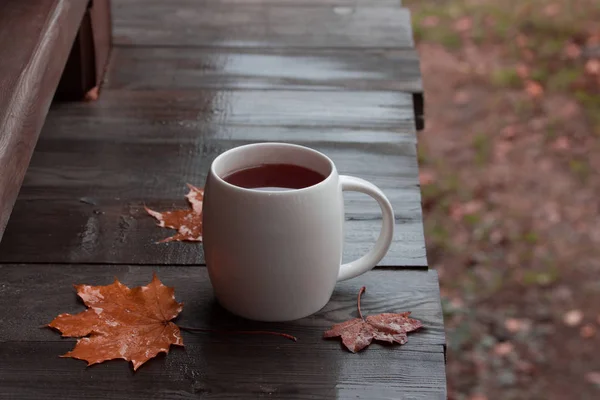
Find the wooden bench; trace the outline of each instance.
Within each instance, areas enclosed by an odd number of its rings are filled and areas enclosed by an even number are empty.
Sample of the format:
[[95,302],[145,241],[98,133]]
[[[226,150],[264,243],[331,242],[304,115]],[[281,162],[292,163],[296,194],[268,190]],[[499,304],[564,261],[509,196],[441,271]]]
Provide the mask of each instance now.
[[108,56],[110,33],[108,0],[87,1],[83,0],[5,0],[0,3],[0,241],[10,215],[51,102],[53,98],[81,100],[86,92],[100,82]]
[[[114,47],[101,97],[96,102],[54,103],[48,116],[0,247],[0,392],[11,398],[54,397],[64,399],[107,397],[118,399],[179,398],[285,398],[446,399],[445,336],[437,273],[428,269],[423,231],[416,145],[417,108],[414,99],[422,95],[419,64],[412,37],[409,12],[393,0],[113,0]],[[240,145],[263,141],[281,141],[306,145],[330,155],[341,173],[365,178],[382,188],[394,206],[396,221],[394,244],[379,266],[363,276],[338,284],[329,305],[313,316],[289,323],[267,324],[236,319],[215,304],[200,243],[155,244],[170,233],[157,227],[142,206],[164,209],[185,204],[186,183],[202,185],[212,160],[224,151]],[[129,287],[148,283],[154,271],[166,285],[175,287],[176,299],[186,304],[176,324],[224,329],[282,330],[299,338],[295,343],[276,338],[183,333],[186,349],[176,348],[144,364],[135,374],[125,361],[112,361],[86,368],[83,361],[58,358],[74,346],[74,340],[39,327],[60,313],[81,311],[72,289],[73,283],[110,284],[116,276]],[[333,324],[356,316],[356,294],[362,285],[368,287],[362,301],[362,313],[411,311],[427,328],[409,336],[409,342],[399,348],[375,344],[358,354],[350,354],[337,342],[322,339],[323,332]],[[352,260],[372,247],[382,222],[377,203],[356,193],[344,197],[347,214],[344,260]]]

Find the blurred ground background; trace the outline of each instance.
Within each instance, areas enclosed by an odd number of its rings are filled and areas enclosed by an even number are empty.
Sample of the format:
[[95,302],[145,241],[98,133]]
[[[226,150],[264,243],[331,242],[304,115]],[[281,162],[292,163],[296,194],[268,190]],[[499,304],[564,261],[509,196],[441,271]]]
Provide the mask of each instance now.
[[403,4],[411,9],[425,87],[426,129],[419,134],[419,154],[429,263],[440,275],[448,341],[448,379],[450,400],[568,399],[600,399],[600,0],[403,0]]

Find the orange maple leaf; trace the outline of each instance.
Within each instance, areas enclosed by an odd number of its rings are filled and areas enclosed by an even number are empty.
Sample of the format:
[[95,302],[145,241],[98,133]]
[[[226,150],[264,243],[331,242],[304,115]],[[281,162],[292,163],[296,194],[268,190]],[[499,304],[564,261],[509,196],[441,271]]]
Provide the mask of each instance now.
[[159,243],[174,241],[202,241],[202,218],[203,190],[188,184],[190,190],[186,197],[192,207],[191,209],[177,210],[162,212],[158,212],[145,207],[145,210],[152,216],[158,220],[158,226],[175,229],[178,231],[174,236],[159,241]]
[[162,352],[168,353],[171,345],[183,346],[183,340],[178,326],[171,321],[183,310],[183,304],[175,301],[174,288],[163,285],[154,273],[153,280],[148,285],[131,289],[117,280],[108,286],[75,285],[78,295],[88,308],[79,314],[60,314],[46,326],[59,330],[63,337],[80,337],[74,349],[61,356],[85,360],[91,365],[113,359],[123,359],[132,362],[134,371],[147,361]]
[[410,312],[398,313],[383,313],[363,318],[360,307],[361,294],[365,292],[365,287],[361,287],[357,299],[359,318],[352,319],[335,325],[329,330],[324,333],[324,338],[328,338],[341,337],[343,342],[347,349],[354,353],[359,351],[370,345],[373,340],[382,341],[392,343],[405,344],[408,340],[407,333],[422,328],[423,324],[417,320],[409,318]]

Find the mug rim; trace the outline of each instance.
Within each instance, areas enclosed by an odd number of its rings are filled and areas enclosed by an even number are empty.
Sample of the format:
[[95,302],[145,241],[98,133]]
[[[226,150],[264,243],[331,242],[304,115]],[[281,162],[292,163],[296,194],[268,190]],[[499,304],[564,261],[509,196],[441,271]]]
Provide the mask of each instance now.
[[[261,142],[259,143],[250,143],[232,148],[218,155],[211,164],[209,171],[212,176],[221,184],[229,188],[243,192],[261,195],[286,195],[314,189],[324,185],[329,182],[336,171],[335,165],[329,157],[323,153],[314,149],[304,146],[290,143],[280,142]],[[316,184],[298,189],[274,190],[259,190],[252,188],[246,188],[231,184],[223,179],[215,170],[215,166],[225,157],[233,152],[240,151],[254,147],[283,147],[294,148],[298,150],[311,153],[325,160],[329,166],[329,172],[325,178]]]

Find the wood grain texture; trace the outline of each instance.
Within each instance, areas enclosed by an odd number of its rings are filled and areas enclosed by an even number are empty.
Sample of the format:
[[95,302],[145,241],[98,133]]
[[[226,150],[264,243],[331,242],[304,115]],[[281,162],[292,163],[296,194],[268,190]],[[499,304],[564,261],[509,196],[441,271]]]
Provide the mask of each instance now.
[[[0,330],[0,386],[5,397],[38,398],[51,394],[59,398],[93,398],[99,396],[114,398],[193,398],[197,397],[238,398],[272,397],[277,398],[362,398],[445,399],[445,379],[443,347],[445,340],[436,273],[431,271],[372,271],[358,279],[339,283],[328,306],[311,317],[287,323],[262,323],[244,320],[230,315],[215,303],[205,268],[148,267],[120,266],[101,268],[94,266],[5,265],[0,267],[5,283],[0,292],[0,305],[4,315],[22,315],[20,319],[5,319]],[[173,349],[170,354],[150,361],[134,375],[126,362],[114,361],[86,368],[82,361],[58,358],[73,346],[74,339],[61,339],[57,332],[38,328],[62,312],[78,312],[84,308],[74,295],[73,283],[110,284],[115,276],[129,286],[145,285],[151,278],[152,272],[156,272],[164,283],[175,288],[176,300],[185,302],[184,310],[176,322],[183,326],[200,326],[221,329],[267,329],[287,332],[297,336],[300,341],[293,343],[281,338],[184,333],[185,349]],[[342,349],[338,340],[322,340],[322,333],[333,324],[356,316],[356,295],[361,285],[368,287],[362,301],[364,313],[411,310],[414,317],[423,321],[426,329],[410,335],[408,343],[401,347],[392,347],[375,343],[359,354],[352,354]]]
[[[387,195],[395,208],[396,222],[394,245],[379,265],[426,267],[414,132],[388,130],[410,118],[410,95],[385,92],[187,91],[131,91],[107,89],[100,100],[92,104],[56,105],[48,119],[4,240],[0,245],[0,262],[90,262],[107,263],[200,264],[204,262],[201,245],[189,244],[154,244],[170,232],[157,228],[140,207],[144,204],[161,210],[184,205],[185,183],[203,186],[210,164],[217,155],[236,146],[254,142],[279,141],[306,145],[327,154],[336,164],[340,173],[364,178],[379,186]],[[344,261],[350,261],[367,252],[377,238],[381,225],[381,214],[375,201],[363,194],[345,193],[347,222]]]
[[[84,197],[73,200],[24,200],[17,203],[6,235],[0,246],[0,262],[22,262],[33,263],[54,262],[58,263],[69,262],[123,264],[198,265],[205,264],[201,243],[179,243],[159,244],[155,243],[172,235],[174,231],[156,227],[155,221],[143,211],[143,203],[157,210],[171,209],[175,206],[183,206],[183,187],[177,201],[158,201],[102,200]],[[416,214],[409,220],[397,219],[393,246],[379,265],[399,267],[427,267],[420,214]],[[344,262],[351,261],[366,253],[376,241],[381,225],[380,215],[369,216],[346,214]]]
[[120,0],[113,1],[114,33],[114,43],[120,45],[214,46],[219,47],[303,47],[307,48],[324,47],[365,48],[369,47],[392,48],[409,48],[414,46],[409,10],[399,7],[330,7],[288,4],[284,5],[278,4],[226,4],[209,1],[187,1],[165,2],[161,0],[133,1]]
[[422,86],[418,56],[414,49],[387,50],[369,50],[358,51],[338,49],[236,49],[192,48],[186,49],[165,47],[115,48],[112,61],[113,65],[105,87],[113,89],[139,90],[150,89],[203,89],[208,88],[231,89],[288,90],[343,90],[394,91],[422,93]]
[[83,15],[88,2],[72,0],[33,0],[29,1],[5,0],[0,3],[0,45],[2,61],[0,65],[0,239],[1,239],[46,115]]

